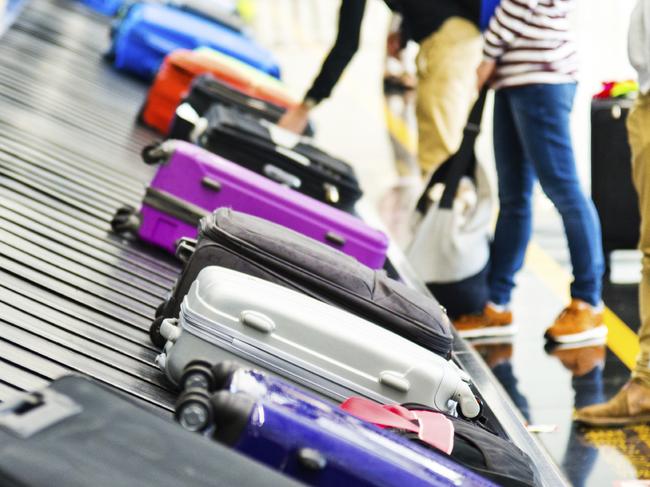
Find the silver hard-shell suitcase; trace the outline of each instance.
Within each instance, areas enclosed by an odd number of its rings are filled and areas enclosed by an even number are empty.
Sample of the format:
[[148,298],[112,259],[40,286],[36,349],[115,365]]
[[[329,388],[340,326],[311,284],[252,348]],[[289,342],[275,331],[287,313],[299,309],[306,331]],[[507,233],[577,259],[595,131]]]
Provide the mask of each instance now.
[[225,268],[212,266],[201,271],[183,301],[179,319],[164,320],[160,332],[167,342],[157,362],[173,383],[180,385],[188,367],[198,363],[209,365],[230,360],[265,369],[337,401],[360,395],[384,403],[423,403],[447,413],[457,412],[471,419],[480,413],[480,407],[470,388],[469,379],[455,364],[389,331],[347,312],[275,284]]

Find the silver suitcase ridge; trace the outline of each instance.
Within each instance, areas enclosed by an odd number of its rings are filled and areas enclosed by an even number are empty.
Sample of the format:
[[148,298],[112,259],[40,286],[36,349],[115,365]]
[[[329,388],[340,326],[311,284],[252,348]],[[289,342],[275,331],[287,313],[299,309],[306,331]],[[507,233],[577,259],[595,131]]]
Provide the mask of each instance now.
[[186,368],[193,363],[215,364],[227,360],[233,360],[255,367],[260,367],[339,402],[353,396],[362,396],[384,403],[422,403],[451,414],[459,413],[468,418],[475,418],[480,412],[480,406],[471,390],[469,377],[453,363],[387,330],[352,314],[286,288],[230,269],[213,266],[201,270],[183,301],[179,318],[164,320],[160,334],[168,341],[156,362],[174,384],[179,384]]

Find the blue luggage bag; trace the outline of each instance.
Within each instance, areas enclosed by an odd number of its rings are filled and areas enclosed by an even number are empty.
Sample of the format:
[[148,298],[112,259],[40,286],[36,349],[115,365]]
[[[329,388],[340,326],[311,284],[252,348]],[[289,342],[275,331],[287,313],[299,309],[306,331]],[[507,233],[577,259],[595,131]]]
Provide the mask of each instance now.
[[111,16],[115,16],[124,3],[124,0],[82,0],[82,3],[86,5],[96,11],[104,15]]
[[482,32],[488,29],[491,20],[497,8],[500,4],[501,0],[481,0],[481,7],[479,23],[479,27]]
[[184,381],[186,388],[179,398],[176,409],[176,418],[186,429],[201,431],[240,452],[309,485],[320,486],[448,487],[495,487],[493,483],[473,473],[433,450],[422,447],[397,435],[355,418],[331,403],[326,402],[284,381],[250,369],[240,368],[234,362],[225,362],[212,368],[207,379],[205,366],[197,363],[193,369],[189,369]]
[[157,72],[165,56],[176,49],[193,49],[199,47],[209,47],[238,59],[276,78],[280,78],[280,69],[272,54],[248,37],[216,22],[175,7],[160,4],[136,3],[130,7],[121,20],[113,29],[113,42],[107,57],[114,60],[115,67],[146,79],[152,79]]

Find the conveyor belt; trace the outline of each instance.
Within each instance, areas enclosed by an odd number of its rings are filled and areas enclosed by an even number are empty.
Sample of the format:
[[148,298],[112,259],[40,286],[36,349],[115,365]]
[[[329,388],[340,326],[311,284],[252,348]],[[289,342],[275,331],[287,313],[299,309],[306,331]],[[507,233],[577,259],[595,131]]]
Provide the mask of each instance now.
[[[142,164],[139,153],[143,146],[155,140],[157,136],[133,123],[148,86],[113,70],[101,57],[108,44],[108,21],[70,0],[33,0],[0,42],[0,402],[16,391],[39,389],[57,377],[72,372],[88,375],[167,416],[174,400],[169,385],[153,363],[156,351],[149,341],[148,330],[155,309],[171,287],[180,265],[165,253],[136,242],[123,240],[110,232],[110,220],[116,209],[124,205],[137,206],[155,169]],[[484,397],[511,438],[531,456],[550,487],[563,484],[556,471],[514,415],[512,408],[476,356],[460,341],[456,358],[474,377]],[[399,261],[399,254],[390,258]]]
[[166,415],[174,399],[164,378],[153,363],[156,351],[149,342],[148,327],[155,309],[172,284],[179,267],[170,257],[142,244],[122,240],[110,233],[110,219],[117,208],[126,204],[137,205],[153,172],[139,157],[140,148],[156,139],[154,134],[133,124],[148,87],[140,82],[115,72],[101,57],[108,44],[108,21],[67,0],[32,1],[0,43],[0,401],[16,390],[29,390],[41,387],[51,380],[69,372],[84,373],[137,399]]

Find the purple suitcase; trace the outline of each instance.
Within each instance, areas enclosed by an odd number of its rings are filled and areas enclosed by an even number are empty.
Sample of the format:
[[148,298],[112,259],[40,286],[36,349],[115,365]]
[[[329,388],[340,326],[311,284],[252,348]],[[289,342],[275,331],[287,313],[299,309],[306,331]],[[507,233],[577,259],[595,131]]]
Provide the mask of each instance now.
[[147,163],[162,163],[156,175],[148,188],[139,213],[130,208],[121,208],[113,220],[113,229],[118,232],[135,231],[141,239],[174,253],[177,241],[183,237],[193,238],[197,236],[197,226],[200,219],[220,207],[226,207],[272,221],[329,245],[355,258],[370,268],[379,269],[384,265],[388,243],[387,235],[370,227],[356,217],[290,189],[198,147],[183,141],[170,140],[144,149],[143,156]]

